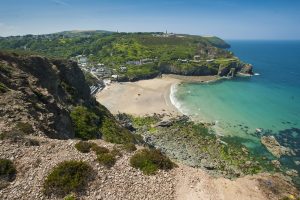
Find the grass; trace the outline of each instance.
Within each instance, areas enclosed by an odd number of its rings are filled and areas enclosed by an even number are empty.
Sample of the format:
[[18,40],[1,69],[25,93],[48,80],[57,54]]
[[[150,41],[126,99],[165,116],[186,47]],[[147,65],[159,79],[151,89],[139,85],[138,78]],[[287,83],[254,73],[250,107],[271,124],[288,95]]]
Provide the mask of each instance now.
[[111,153],[101,153],[103,154],[98,154],[97,156],[97,160],[100,164],[105,166],[109,168],[113,166],[115,164],[116,160],[115,155],[114,155]]
[[172,169],[175,165],[169,158],[162,154],[159,150],[151,149],[142,149],[134,154],[131,158],[130,161],[130,165],[135,168],[140,169],[144,174],[149,175],[155,174],[159,169],[163,170],[167,170]]
[[65,161],[57,165],[50,173],[46,178],[43,186],[44,188],[44,193],[47,195],[52,195],[52,194],[63,197],[71,193],[77,193],[85,191],[88,183],[92,176],[93,171],[92,167],[85,162],[81,161],[77,161],[71,160],[73,161]]
[[0,180],[9,181],[13,181],[15,177],[16,173],[16,169],[12,161],[7,159],[0,159]]

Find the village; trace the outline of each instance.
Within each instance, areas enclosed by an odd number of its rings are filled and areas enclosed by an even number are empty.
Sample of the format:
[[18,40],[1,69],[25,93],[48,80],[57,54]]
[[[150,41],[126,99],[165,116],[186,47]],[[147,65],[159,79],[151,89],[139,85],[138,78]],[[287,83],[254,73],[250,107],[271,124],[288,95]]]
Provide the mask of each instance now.
[[[84,72],[89,73],[96,79],[98,80],[96,84],[90,85],[91,94],[93,95],[102,90],[106,86],[110,85],[111,83],[115,81],[119,81],[121,78],[127,71],[129,66],[142,66],[142,65],[154,63],[158,61],[158,58],[143,58],[139,60],[131,60],[119,65],[114,67],[105,65],[104,63],[94,63],[89,61],[88,56],[84,55],[78,55],[76,56],[71,58],[71,60],[75,61],[79,64],[78,65]],[[200,55],[194,55],[193,59],[189,59],[187,58],[183,59],[178,57],[177,62],[184,64],[191,63],[192,63],[196,64],[202,62],[210,63],[215,61],[215,59],[202,59]]]

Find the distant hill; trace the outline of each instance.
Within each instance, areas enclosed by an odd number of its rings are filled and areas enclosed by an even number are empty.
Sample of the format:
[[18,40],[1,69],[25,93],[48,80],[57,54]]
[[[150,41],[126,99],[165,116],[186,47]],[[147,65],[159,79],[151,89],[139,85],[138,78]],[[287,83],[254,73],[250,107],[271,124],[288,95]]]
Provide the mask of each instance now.
[[[42,35],[34,35],[16,36],[0,38],[0,48],[4,50],[23,51],[48,56],[68,59],[80,55],[86,55],[90,63],[102,63],[111,68],[117,70],[116,72],[127,80],[143,79],[155,76],[161,73],[172,73],[184,75],[218,75],[222,76],[242,71],[245,73],[251,73],[253,68],[240,61],[227,49],[231,46],[218,37],[206,37],[182,34],[172,34],[158,32],[146,33],[139,32],[137,33],[123,33],[104,31],[64,31],[64,32]],[[137,66],[133,63],[146,59],[149,62]],[[118,69],[123,65],[127,66],[128,70],[123,72]],[[233,72],[230,68],[234,68]]]

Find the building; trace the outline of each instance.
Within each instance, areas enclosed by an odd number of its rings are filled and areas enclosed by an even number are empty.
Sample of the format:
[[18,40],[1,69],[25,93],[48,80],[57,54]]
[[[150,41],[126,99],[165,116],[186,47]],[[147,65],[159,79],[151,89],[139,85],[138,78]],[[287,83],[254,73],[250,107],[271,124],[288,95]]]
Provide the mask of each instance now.
[[118,79],[118,75],[112,75],[111,77],[114,79]]
[[178,61],[184,63],[188,63],[188,59],[178,59]]
[[201,55],[195,55],[194,58],[194,60],[199,61],[201,57],[199,56]]
[[121,72],[126,72],[127,71],[127,67],[123,66],[119,66],[121,67],[119,68]]
[[141,61],[127,61],[126,64],[129,65],[141,65],[142,64]]

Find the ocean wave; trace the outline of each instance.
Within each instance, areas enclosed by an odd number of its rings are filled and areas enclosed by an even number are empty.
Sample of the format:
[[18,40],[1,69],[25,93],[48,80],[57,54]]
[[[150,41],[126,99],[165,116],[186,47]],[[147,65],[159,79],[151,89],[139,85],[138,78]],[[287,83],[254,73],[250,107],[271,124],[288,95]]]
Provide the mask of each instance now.
[[186,115],[186,111],[185,113],[184,111],[181,104],[177,99],[175,95],[176,95],[177,89],[178,84],[177,86],[177,84],[173,84],[171,87],[170,92],[170,100],[172,104],[176,107],[179,112],[181,112],[181,113]]

